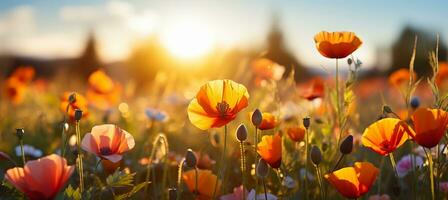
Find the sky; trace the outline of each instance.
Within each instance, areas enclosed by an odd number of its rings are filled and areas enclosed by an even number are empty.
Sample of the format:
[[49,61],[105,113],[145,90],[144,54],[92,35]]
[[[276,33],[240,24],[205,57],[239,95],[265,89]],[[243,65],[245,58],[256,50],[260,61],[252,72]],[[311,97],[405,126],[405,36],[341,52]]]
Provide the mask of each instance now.
[[[444,42],[448,43],[448,6],[448,1],[440,0],[396,0],[392,1],[386,0],[367,1],[353,0],[342,0],[286,1],[249,0],[241,1],[231,0],[227,1],[203,0],[187,1],[183,0],[169,1],[134,0],[126,1],[112,0],[108,1],[98,0],[88,0],[72,1],[68,0],[48,1],[34,1],[14,0],[16,1],[0,1],[0,54],[13,54],[46,58],[77,56],[83,48],[88,34],[92,32],[97,36],[101,59],[109,62],[126,59],[135,43],[151,34],[157,34],[167,46],[180,56],[184,53],[207,51],[214,47],[237,47],[262,46],[275,16],[279,19],[280,26],[284,32],[288,48],[307,66],[326,66],[332,62],[320,56],[314,46],[313,36],[320,31],[353,31],[364,41],[363,46],[353,54],[358,57],[368,66],[376,63],[377,48],[386,49],[392,45],[405,24],[424,28],[435,35],[439,33]],[[191,48],[192,43],[197,45],[195,49]],[[190,39],[189,34],[197,36]]]

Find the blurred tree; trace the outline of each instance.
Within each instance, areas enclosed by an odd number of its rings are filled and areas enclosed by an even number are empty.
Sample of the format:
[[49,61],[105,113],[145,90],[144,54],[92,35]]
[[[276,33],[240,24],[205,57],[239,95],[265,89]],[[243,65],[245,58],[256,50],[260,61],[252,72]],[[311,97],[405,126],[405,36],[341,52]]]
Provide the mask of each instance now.
[[104,67],[101,65],[103,65],[98,56],[97,52],[96,41],[95,37],[93,33],[90,33],[87,38],[86,45],[83,52],[77,60],[75,61],[74,66],[71,67],[69,71],[73,74],[75,74],[82,80],[83,80],[87,79],[90,74],[101,67]]
[[296,82],[302,81],[306,80],[309,76],[309,72],[298,60],[287,48],[284,41],[283,33],[278,24],[278,18],[274,17],[273,23],[271,27],[270,33],[268,34],[267,41],[267,51],[264,56],[269,59],[285,67],[285,73],[283,74],[283,78],[287,78],[294,69],[294,78]]
[[[403,68],[408,68],[413,48],[415,37],[416,36],[418,37],[416,55],[414,67],[415,71],[419,77],[431,75],[432,71],[430,65],[428,61],[428,56],[430,51],[434,51],[436,46],[436,34],[431,34],[426,31],[416,28],[409,26],[405,26],[402,31],[396,42],[392,45],[392,65],[388,72],[389,74],[398,69]],[[440,37],[439,48],[439,61],[446,61],[447,57],[447,48],[443,41]]]

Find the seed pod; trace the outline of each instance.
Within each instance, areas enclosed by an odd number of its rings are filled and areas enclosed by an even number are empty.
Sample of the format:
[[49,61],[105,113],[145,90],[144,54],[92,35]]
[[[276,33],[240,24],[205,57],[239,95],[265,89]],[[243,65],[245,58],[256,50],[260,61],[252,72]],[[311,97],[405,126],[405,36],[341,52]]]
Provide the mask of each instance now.
[[348,65],[351,65],[353,62],[354,61],[350,58],[348,58],[347,61]]
[[83,114],[82,110],[78,109],[77,110],[76,108],[74,117],[76,121],[78,121],[82,118]]
[[417,109],[420,105],[420,101],[418,97],[416,96],[412,98],[410,102],[410,104],[413,109]]
[[76,93],[72,93],[72,95],[71,93],[68,99],[69,103],[72,104],[76,102]]
[[195,168],[197,164],[197,159],[195,153],[190,149],[188,149],[185,156],[185,162],[187,166],[191,168]]
[[22,139],[24,135],[24,129],[22,128],[17,128],[16,131],[16,136],[20,139]]
[[321,162],[322,160],[322,155],[320,150],[317,146],[313,145],[310,152],[311,159],[314,165],[318,166]]
[[257,129],[261,124],[263,119],[261,111],[258,109],[256,109],[253,113],[251,119],[252,122],[255,127],[256,125]]
[[169,200],[176,200],[177,198],[177,189],[175,188],[169,188],[168,191],[169,196]]
[[242,124],[237,128],[236,135],[237,139],[241,142],[245,141],[247,138],[247,129],[245,125],[243,124]]
[[340,145],[340,152],[343,154],[350,154],[352,152],[353,148],[353,137],[352,135],[348,135],[342,142]]
[[269,167],[267,163],[262,159],[259,159],[258,164],[256,170],[256,172],[258,177],[263,179],[267,176],[269,171]]
[[310,126],[310,122],[311,124],[310,119],[310,117],[306,117],[304,118],[303,119],[303,125],[307,130]]

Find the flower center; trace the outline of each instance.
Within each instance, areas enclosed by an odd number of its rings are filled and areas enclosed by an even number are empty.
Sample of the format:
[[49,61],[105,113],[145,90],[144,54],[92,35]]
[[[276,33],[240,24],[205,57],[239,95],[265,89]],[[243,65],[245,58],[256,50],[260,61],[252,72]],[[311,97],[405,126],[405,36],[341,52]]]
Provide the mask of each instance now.
[[102,155],[106,155],[106,156],[111,154],[112,152],[110,148],[108,147],[102,147],[100,148],[100,152]]
[[380,145],[382,150],[387,151],[391,150],[392,146],[389,141],[385,141],[380,144],[382,145]]
[[228,112],[230,109],[229,104],[227,102],[223,101],[219,103],[216,106],[216,108],[220,115],[222,117],[226,116]]

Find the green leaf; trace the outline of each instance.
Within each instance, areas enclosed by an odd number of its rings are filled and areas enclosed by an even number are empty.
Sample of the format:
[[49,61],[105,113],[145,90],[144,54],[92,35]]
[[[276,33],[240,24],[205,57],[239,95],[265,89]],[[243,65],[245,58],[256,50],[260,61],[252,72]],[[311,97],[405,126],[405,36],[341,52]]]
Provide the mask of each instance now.
[[116,200],[120,200],[127,199],[131,197],[143,188],[148,184],[150,183],[148,182],[143,182],[133,187],[133,189],[129,192],[115,197],[114,199]]
[[64,196],[68,198],[68,199],[75,200],[81,200],[81,194],[78,187],[76,190],[70,185],[65,189],[64,194]]
[[133,186],[132,185],[134,179],[135,173],[132,173],[128,174],[123,171],[119,171],[119,169],[117,169],[114,173],[106,178],[106,182],[107,186],[112,187]]

